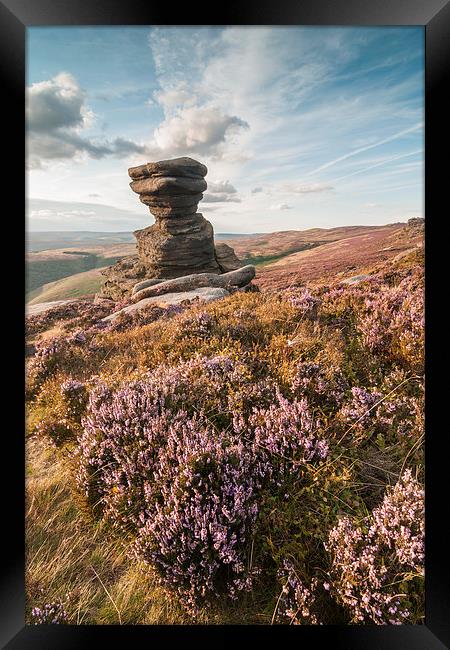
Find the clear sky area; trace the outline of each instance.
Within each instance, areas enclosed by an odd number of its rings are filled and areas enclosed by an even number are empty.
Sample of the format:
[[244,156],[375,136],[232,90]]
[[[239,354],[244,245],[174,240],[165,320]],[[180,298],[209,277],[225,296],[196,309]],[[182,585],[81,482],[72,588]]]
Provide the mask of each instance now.
[[128,166],[188,155],[208,165],[208,188],[198,208],[212,223],[216,232],[247,233],[360,224],[374,225],[397,222],[424,215],[424,31],[422,27],[189,27],[30,27],[27,32],[27,228],[34,231],[57,230],[130,231],[152,224],[153,218],[129,187]]

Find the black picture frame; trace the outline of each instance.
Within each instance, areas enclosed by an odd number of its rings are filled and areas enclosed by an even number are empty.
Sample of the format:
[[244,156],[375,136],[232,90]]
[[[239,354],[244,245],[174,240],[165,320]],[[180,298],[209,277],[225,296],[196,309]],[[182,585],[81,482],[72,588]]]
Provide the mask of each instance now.
[[[308,648],[319,642],[332,649],[437,650],[450,647],[450,579],[446,507],[449,494],[447,489],[448,459],[443,450],[448,427],[445,422],[446,381],[449,366],[447,320],[442,314],[447,298],[437,290],[439,279],[445,278],[446,240],[442,235],[446,216],[443,212],[447,180],[448,104],[445,72],[450,68],[450,4],[445,0],[306,0],[249,3],[233,0],[221,6],[220,15],[214,16],[211,9],[192,3],[177,6],[140,0],[76,0],[3,0],[0,4],[0,67],[2,74],[4,135],[12,135],[11,146],[4,146],[3,157],[7,164],[4,174],[3,197],[10,197],[9,222],[4,221],[4,229],[13,227],[17,249],[24,250],[24,180],[22,162],[25,149],[24,116],[25,79],[25,35],[27,27],[42,25],[270,25],[420,25],[424,27],[426,44],[425,201],[426,229],[426,389],[426,613],[425,626],[278,626],[274,627],[228,626],[25,626],[24,559],[24,453],[22,396],[24,392],[23,368],[20,353],[24,344],[24,300],[17,288],[20,278],[24,278],[24,258],[16,252],[12,264],[8,263],[7,275],[14,279],[17,311],[7,319],[10,328],[6,348],[14,354],[14,359],[3,368],[8,377],[9,394],[18,396],[12,425],[3,427],[3,475],[10,474],[3,489],[3,568],[0,593],[0,642],[8,649],[42,649],[89,648],[110,642],[130,647],[143,643],[197,642],[204,639],[225,645],[236,641],[255,642],[255,632],[274,635],[278,642],[290,641]],[[3,406],[5,412],[11,410],[8,397]]]

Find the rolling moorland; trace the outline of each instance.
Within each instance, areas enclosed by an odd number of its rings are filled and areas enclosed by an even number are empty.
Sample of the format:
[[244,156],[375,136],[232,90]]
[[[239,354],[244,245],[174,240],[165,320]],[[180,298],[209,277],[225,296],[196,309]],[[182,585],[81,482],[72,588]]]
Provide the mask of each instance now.
[[[242,259],[255,263],[257,291],[234,291],[228,297],[206,304],[194,302],[164,308],[156,305],[108,322],[102,321],[112,307],[91,300],[95,283],[82,289],[77,300],[27,318],[26,428],[27,440],[27,622],[83,624],[419,624],[424,622],[424,517],[423,488],[424,386],[423,223],[414,219],[407,224],[287,232],[225,239]],[[81,275],[98,274],[98,268],[72,275],[72,288],[42,292],[33,299],[53,300],[78,286]],[[120,243],[114,253],[97,250],[99,268],[119,254]]]
[[[385,260],[420,245],[422,235],[420,227],[405,229],[404,222],[385,226],[354,226],[329,229],[314,229],[303,231],[288,231],[246,236],[226,235],[216,235],[216,239],[232,246],[240,259],[259,267],[258,282],[260,286],[282,287],[292,282],[299,283],[347,272],[352,273],[359,268]],[[135,245],[131,243],[103,244],[99,243],[90,247],[78,248],[79,233],[74,233],[71,250],[59,249],[27,253],[27,303],[34,304],[50,301],[92,296],[99,290],[102,278],[100,270],[120,259],[135,252]],[[99,241],[110,234],[94,233]],[[68,238],[68,232],[63,235]]]

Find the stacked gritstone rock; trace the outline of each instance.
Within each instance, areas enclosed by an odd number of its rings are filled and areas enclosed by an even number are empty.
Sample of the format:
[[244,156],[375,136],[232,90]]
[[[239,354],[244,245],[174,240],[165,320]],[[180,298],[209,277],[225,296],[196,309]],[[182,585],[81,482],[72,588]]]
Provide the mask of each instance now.
[[232,248],[222,243],[214,245],[213,226],[196,210],[207,186],[205,179],[207,172],[206,166],[188,157],[174,159],[148,163],[128,169],[131,189],[139,195],[140,201],[146,205],[155,218],[155,224],[135,232],[138,254],[124,259],[102,272],[105,278],[99,297],[120,300],[129,296],[134,285],[142,280],[157,279],[171,279],[201,273],[227,273],[240,268],[243,264],[236,256]]
[[131,189],[138,194],[141,202],[148,206],[156,221],[154,225],[134,233],[137,239],[138,254],[150,277],[168,279],[199,272],[221,272],[215,257],[213,227],[197,210],[198,203],[202,198],[207,185],[204,178],[208,169],[202,164],[190,158],[177,159],[150,163],[129,169],[129,175],[133,180],[130,184]]

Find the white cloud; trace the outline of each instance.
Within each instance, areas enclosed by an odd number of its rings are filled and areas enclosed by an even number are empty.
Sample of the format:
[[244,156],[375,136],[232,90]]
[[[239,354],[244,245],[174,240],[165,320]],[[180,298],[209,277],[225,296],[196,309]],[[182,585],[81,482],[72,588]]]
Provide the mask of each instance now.
[[241,199],[232,195],[225,193],[216,193],[212,194],[206,193],[202,200],[205,203],[214,203],[223,202],[240,203]]
[[252,189],[251,192],[253,194],[259,193],[263,192],[263,188],[261,187],[256,187]]
[[328,191],[332,190],[333,188],[331,185],[317,182],[318,183],[311,183],[291,184],[285,185],[285,189],[288,191],[301,194],[314,193]]
[[175,115],[166,118],[153,133],[153,140],[149,145],[149,149],[157,153],[170,155],[174,157],[178,155],[201,154],[220,158],[223,153],[224,145],[230,140],[241,130],[250,127],[247,123],[236,116],[228,115],[219,108],[214,106],[193,106],[179,109]]
[[92,158],[102,158],[106,156],[124,157],[132,153],[144,153],[145,147],[125,138],[118,137],[111,141],[103,141],[83,136],[83,132],[91,126],[95,116],[86,105],[86,94],[73,76],[65,72],[61,72],[52,79],[32,84],[27,90],[26,112],[27,136],[27,166],[32,169],[40,169],[45,161],[71,159],[79,157],[84,154]]
[[282,204],[276,204],[271,206],[271,210],[285,210],[292,209],[292,206],[289,205],[285,203],[280,203]]
[[224,181],[208,182],[208,187],[209,193],[216,193],[233,194],[238,193],[236,189],[228,180]]

